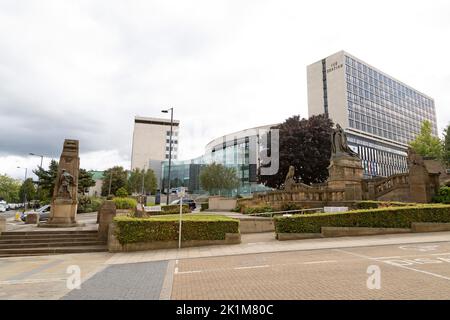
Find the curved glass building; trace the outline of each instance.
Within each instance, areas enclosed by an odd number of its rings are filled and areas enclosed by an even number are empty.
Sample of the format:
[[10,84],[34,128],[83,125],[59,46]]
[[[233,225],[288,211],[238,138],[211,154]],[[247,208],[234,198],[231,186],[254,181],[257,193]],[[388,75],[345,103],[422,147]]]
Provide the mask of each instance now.
[[[180,161],[172,161],[171,172],[171,188],[182,187],[186,187],[190,193],[203,193],[199,179],[200,173],[203,167],[208,164],[215,163],[234,168],[240,181],[240,187],[232,193],[245,194],[265,190],[267,188],[257,182],[257,174],[260,162],[259,154],[262,149],[262,140],[266,135],[270,128],[279,124],[272,124],[243,130],[225,135],[213,140],[206,145],[204,155],[190,160]],[[167,190],[168,184],[168,171],[169,161],[162,161],[162,173],[161,190]]]

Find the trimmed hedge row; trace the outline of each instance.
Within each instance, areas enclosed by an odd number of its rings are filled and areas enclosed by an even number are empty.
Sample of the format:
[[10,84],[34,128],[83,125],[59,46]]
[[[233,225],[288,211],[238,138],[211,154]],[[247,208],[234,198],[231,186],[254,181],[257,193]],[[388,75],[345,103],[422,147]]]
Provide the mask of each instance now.
[[[178,215],[169,215],[150,218],[141,218],[119,217],[114,218],[117,227],[115,231],[118,241],[122,244],[157,241],[171,241],[178,240],[178,230],[179,224]],[[239,220],[234,219],[222,216],[191,215],[193,216],[184,216],[182,222],[182,240],[225,240],[225,233],[239,233]]]
[[[179,210],[179,205],[166,205],[168,206],[163,206],[161,207],[161,211],[155,211],[146,213],[152,216],[159,215],[164,215],[179,214],[180,208]],[[189,205],[182,205],[182,214],[191,213],[191,210],[189,209]]]
[[410,203],[391,201],[376,201],[369,200],[365,201],[356,201],[354,205],[355,209],[371,209],[378,208],[391,207],[395,207],[414,206],[418,204],[414,203]]
[[415,205],[417,206],[394,207],[331,213],[322,213],[303,215],[296,215],[289,217],[274,217],[276,233],[321,233],[321,227],[363,227],[386,228],[410,228],[412,222],[433,222],[450,223],[450,205]]

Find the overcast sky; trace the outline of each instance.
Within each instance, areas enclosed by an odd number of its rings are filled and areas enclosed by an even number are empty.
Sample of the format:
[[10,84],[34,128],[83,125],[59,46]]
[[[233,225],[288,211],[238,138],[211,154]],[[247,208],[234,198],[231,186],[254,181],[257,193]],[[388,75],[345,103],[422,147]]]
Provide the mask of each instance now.
[[246,128],[279,122],[296,113],[307,118],[306,66],[337,51],[344,50],[434,98],[440,133],[450,120],[450,43],[450,1],[384,1],[298,1],[272,0],[138,1],[0,0],[0,174],[6,173],[17,178],[23,177],[23,171],[16,166],[28,167],[30,171],[39,164],[40,158],[27,156],[29,152],[46,154],[45,165],[51,157],[59,158],[64,138],[80,139],[81,167],[89,169],[103,169],[117,164],[129,168],[134,116],[167,117],[159,110],[173,105],[175,118],[180,120],[180,160],[202,155],[206,143],[219,136]]

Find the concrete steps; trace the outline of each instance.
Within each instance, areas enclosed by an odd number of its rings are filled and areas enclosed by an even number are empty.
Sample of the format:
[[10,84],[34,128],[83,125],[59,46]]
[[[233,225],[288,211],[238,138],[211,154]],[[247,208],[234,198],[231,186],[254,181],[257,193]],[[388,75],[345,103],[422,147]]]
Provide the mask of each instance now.
[[98,232],[95,230],[85,230],[71,231],[60,230],[56,231],[47,231],[5,232],[0,235],[0,257],[26,256],[73,253],[98,252],[103,252],[107,251],[106,242],[98,240]]

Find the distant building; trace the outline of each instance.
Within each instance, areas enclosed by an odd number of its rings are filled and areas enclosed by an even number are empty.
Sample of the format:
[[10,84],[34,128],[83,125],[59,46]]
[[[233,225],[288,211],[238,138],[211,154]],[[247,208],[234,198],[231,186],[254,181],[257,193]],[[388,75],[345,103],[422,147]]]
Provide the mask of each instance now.
[[344,51],[340,51],[307,67],[308,103],[309,116],[326,113],[335,123],[339,123],[347,132],[349,146],[361,157],[365,176],[386,176],[407,171],[407,151],[408,143],[412,141],[420,131],[423,122],[427,120],[431,122],[433,134],[437,136],[437,126],[434,99],[399,81]]
[[[134,128],[132,146],[131,169],[152,169],[155,173],[159,186],[161,182],[161,162],[169,159],[170,143],[170,130],[171,124],[170,120],[165,119],[142,117],[136,116],[134,122]],[[179,123],[178,119],[173,121],[172,138],[172,160],[178,160]]]
[[100,197],[101,195],[101,191],[103,184],[103,176],[104,172],[102,171],[96,171],[92,170],[88,172],[93,175],[92,176],[92,177],[95,182],[95,185],[89,188],[88,193],[89,196]]
[[[240,183],[237,192],[240,194],[249,194],[253,192],[267,190],[257,180],[257,174],[259,167],[259,154],[262,149],[261,143],[270,129],[278,124],[271,124],[242,130],[219,137],[213,140],[206,145],[204,155],[193,159],[182,161],[176,161],[172,163],[171,172],[171,188],[182,186],[188,188],[188,191],[194,193],[200,193],[204,192],[201,187],[199,179],[200,174],[203,167],[208,164],[215,163],[234,168],[239,179]],[[165,190],[168,185],[168,162],[167,160],[162,163],[162,173]],[[252,164],[252,158],[257,162]]]

